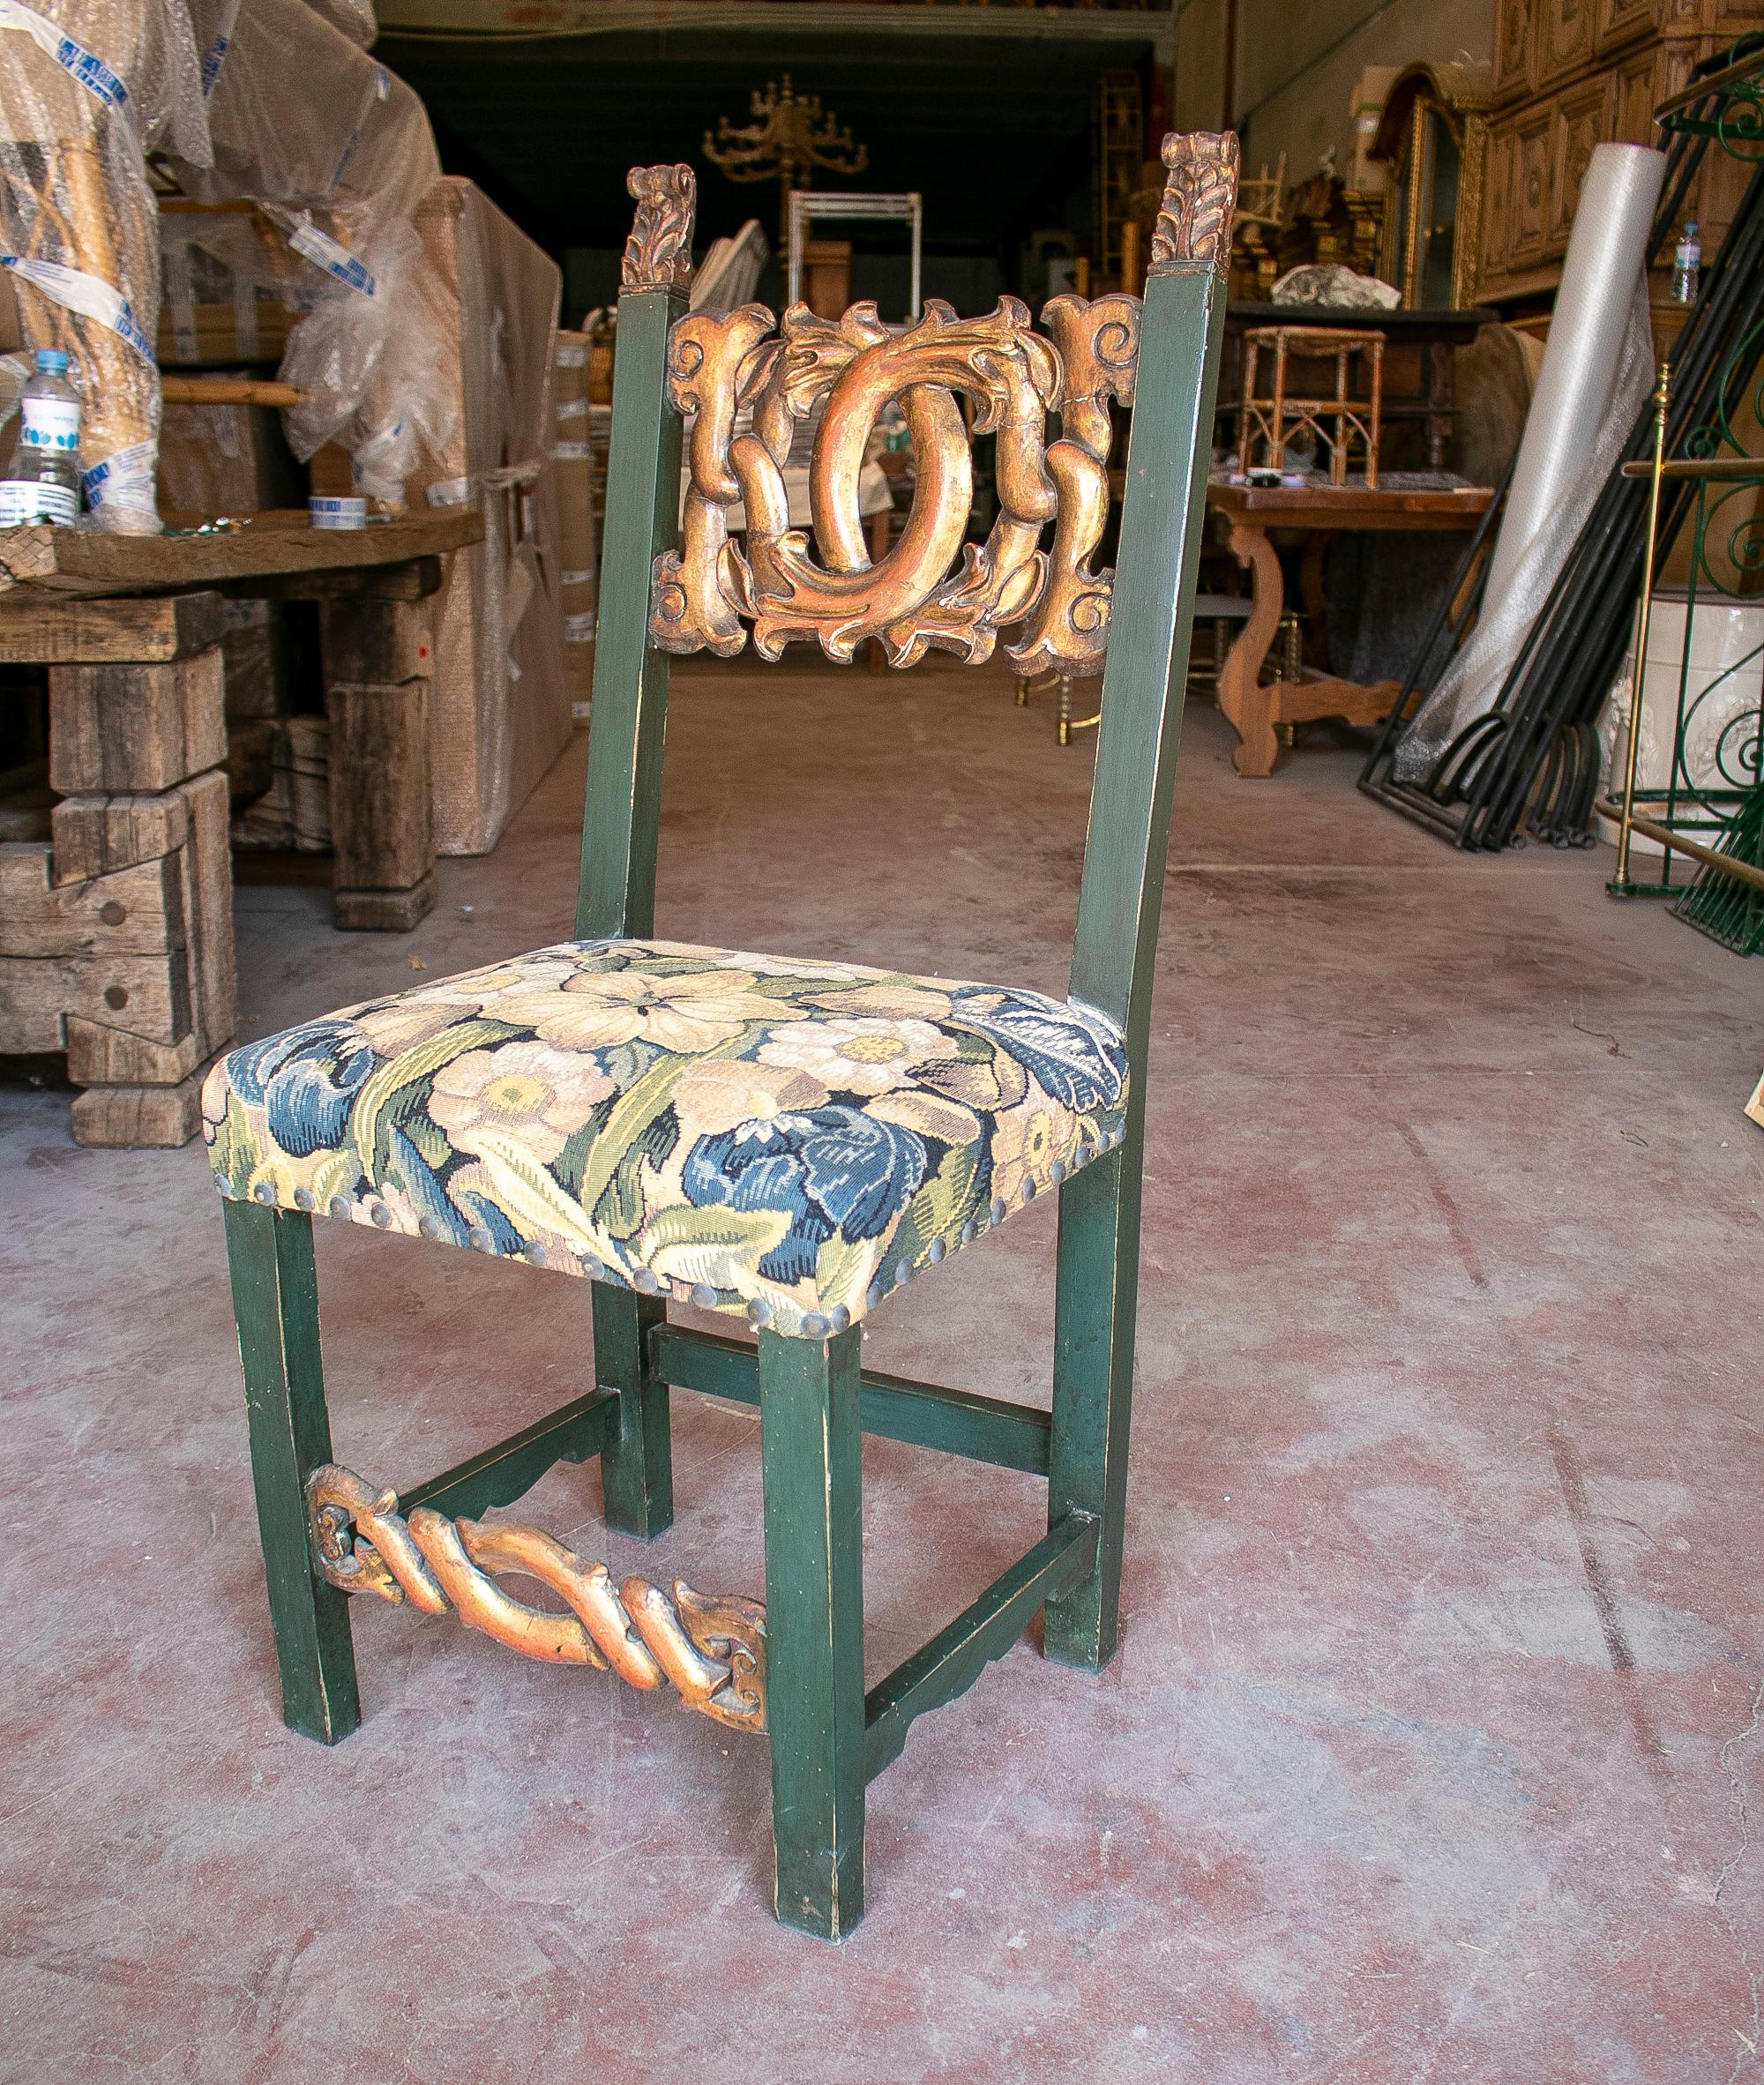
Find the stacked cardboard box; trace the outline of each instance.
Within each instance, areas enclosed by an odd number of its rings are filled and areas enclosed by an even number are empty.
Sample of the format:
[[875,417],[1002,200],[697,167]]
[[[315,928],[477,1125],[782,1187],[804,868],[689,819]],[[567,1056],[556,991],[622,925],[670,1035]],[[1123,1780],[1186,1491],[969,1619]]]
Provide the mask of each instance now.
[[412,510],[473,502],[485,515],[485,540],[451,557],[434,613],[435,669],[430,697],[437,849],[444,854],[486,853],[570,737],[571,713],[563,657],[559,538],[553,460],[552,357],[562,276],[555,264],[467,180],[445,176],[432,188],[415,215],[434,288],[449,312],[436,377],[459,400],[458,433],[411,481],[406,493]]
[[591,347],[587,334],[559,330],[554,362],[554,438],[551,453],[557,503],[564,669],[575,722],[585,722],[591,697],[598,572],[588,394]]
[[155,347],[161,366],[212,365],[227,362],[279,362],[286,350],[290,321],[280,285],[288,267],[279,237],[262,213],[247,202],[206,206],[181,198],[161,198],[160,218],[162,295]]
[[[251,405],[174,401],[163,406],[158,469],[158,495],[161,512],[180,517],[241,518],[272,509],[304,506],[308,476],[288,446],[277,410]],[[248,370],[220,371],[217,375],[249,375]]]

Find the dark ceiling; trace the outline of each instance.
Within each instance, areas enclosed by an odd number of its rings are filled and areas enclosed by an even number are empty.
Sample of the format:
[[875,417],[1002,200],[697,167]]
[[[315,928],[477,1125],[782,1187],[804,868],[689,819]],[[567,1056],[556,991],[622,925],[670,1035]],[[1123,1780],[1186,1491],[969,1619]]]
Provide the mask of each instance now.
[[812,94],[870,150],[868,169],[849,180],[816,176],[817,186],[922,191],[928,251],[1006,251],[1035,228],[1071,222],[1088,183],[1093,86],[1100,71],[1144,68],[1153,46],[1066,37],[944,36],[815,27],[795,33],[633,31],[541,40],[463,41],[384,34],[376,52],[424,97],[448,171],[469,176],[551,250],[620,244],[631,219],[624,174],[632,163],[688,160],[699,171],[700,243],[754,215],[775,235],[778,191],[774,183],[736,186],[704,161],[702,138],[721,115],[746,121],[750,92],[789,70],[798,93]]

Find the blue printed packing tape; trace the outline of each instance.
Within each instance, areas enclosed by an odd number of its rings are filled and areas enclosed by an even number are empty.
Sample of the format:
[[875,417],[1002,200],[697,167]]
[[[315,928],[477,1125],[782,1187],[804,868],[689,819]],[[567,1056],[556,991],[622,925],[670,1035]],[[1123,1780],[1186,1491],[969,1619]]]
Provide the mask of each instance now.
[[316,496],[309,497],[309,519],[310,526],[317,528],[342,529],[363,528],[367,526],[366,500],[361,497]]

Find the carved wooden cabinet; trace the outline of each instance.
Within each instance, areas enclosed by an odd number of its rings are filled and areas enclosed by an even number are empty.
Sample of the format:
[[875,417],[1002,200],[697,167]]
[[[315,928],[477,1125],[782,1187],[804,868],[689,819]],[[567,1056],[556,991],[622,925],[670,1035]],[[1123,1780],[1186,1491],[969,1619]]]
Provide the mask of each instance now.
[[[1494,0],[1493,84],[1476,301],[1512,309],[1545,302],[1555,287],[1593,146],[1605,141],[1659,144],[1652,109],[1686,83],[1693,65],[1764,24],[1764,0]],[[1730,218],[1745,171],[1712,153],[1684,213],[1701,220],[1705,256],[1713,253]]]

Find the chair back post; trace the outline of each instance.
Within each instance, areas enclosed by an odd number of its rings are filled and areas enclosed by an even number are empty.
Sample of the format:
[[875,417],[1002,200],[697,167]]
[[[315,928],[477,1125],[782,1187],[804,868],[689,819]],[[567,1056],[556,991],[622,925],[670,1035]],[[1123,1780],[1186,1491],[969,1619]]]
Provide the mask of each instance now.
[[653,929],[669,658],[648,643],[649,606],[653,559],[677,539],[682,425],[666,394],[669,327],[687,309],[695,188],[692,168],[681,165],[632,169],[627,185],[639,207],[623,258],[609,460],[609,486],[593,687],[593,708],[575,932],[578,938],[648,936]]
[[1152,982],[1221,355],[1238,156],[1235,133],[1167,136],[1162,152],[1169,172],[1148,270],[1070,995],[1122,1022],[1137,1096],[1143,1096]]

